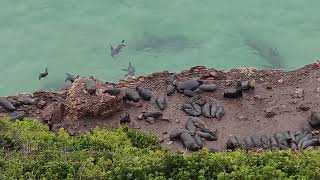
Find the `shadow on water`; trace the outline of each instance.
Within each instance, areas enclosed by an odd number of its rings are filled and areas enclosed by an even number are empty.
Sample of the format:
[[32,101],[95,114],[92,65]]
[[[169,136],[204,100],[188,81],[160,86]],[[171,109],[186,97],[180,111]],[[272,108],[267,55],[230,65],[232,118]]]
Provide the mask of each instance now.
[[153,34],[148,33],[144,33],[143,38],[142,40],[138,40],[135,47],[136,51],[154,52],[171,51],[178,52],[188,48],[198,48],[200,47],[200,43],[195,42],[187,38],[186,36],[179,34],[165,36],[161,36]]
[[280,54],[277,48],[266,45],[257,41],[247,39],[246,41],[245,39],[245,45],[252,49],[254,54],[264,59],[268,62],[269,65],[264,65],[263,67],[267,68],[276,69],[280,69],[284,68],[284,59]]

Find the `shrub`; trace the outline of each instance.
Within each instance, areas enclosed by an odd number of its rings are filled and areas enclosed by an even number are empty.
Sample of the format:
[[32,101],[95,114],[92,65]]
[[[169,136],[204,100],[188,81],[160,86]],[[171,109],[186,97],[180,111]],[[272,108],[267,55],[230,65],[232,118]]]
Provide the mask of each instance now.
[[154,180],[173,179],[320,179],[320,159],[319,150],[307,150],[297,154],[287,151],[272,151],[260,153],[237,151],[231,152],[211,153],[206,149],[185,155],[180,153],[175,153],[161,148],[156,136],[149,134],[145,134],[139,131],[123,127],[109,131],[97,129],[91,132],[74,137],[70,137],[67,132],[61,129],[56,133],[50,132],[47,127],[33,120],[27,119],[23,121],[11,122],[7,120],[0,120],[0,135],[1,139],[0,150],[0,179],[150,179]]

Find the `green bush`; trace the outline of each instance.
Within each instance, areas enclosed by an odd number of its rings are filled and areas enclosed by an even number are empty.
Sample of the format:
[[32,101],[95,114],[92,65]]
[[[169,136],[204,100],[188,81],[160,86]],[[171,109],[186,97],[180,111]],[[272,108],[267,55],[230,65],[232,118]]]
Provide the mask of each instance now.
[[110,131],[96,129],[91,132],[74,137],[70,137],[67,132],[62,129],[56,133],[50,132],[47,127],[33,120],[27,119],[23,121],[11,122],[7,120],[0,120],[0,179],[122,179],[150,179],[154,180],[173,179],[320,179],[320,157],[319,150],[307,150],[297,154],[287,151],[272,151],[262,153],[237,151],[233,152],[210,153],[206,149],[185,155],[180,153],[175,153],[161,148],[156,136],[149,134],[145,134],[139,131],[123,127]]

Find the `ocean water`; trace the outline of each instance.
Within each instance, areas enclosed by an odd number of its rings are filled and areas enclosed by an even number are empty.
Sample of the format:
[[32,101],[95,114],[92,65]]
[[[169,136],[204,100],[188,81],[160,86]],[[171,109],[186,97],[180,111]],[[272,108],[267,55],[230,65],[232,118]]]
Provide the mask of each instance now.
[[[135,68],[137,76],[163,70],[178,71],[199,65],[221,69],[227,69],[235,67],[255,67],[260,69],[273,68],[288,70],[295,69],[312,62],[319,56],[320,29],[319,0],[284,0],[280,1],[254,0],[233,1],[209,0],[194,1],[190,0],[163,0],[159,1],[141,0],[92,0],[88,1],[70,0],[65,1],[59,0],[1,0],[0,15],[0,95],[11,95],[21,92],[31,92],[35,90],[53,90],[58,89],[65,85],[65,73],[86,76],[92,75],[104,81],[111,81],[116,82],[120,79],[124,78],[125,72],[120,69],[126,69],[130,61]],[[117,46],[124,39],[127,46],[113,59],[110,54],[110,45]],[[38,76],[47,66],[49,73],[47,78],[39,80]]]

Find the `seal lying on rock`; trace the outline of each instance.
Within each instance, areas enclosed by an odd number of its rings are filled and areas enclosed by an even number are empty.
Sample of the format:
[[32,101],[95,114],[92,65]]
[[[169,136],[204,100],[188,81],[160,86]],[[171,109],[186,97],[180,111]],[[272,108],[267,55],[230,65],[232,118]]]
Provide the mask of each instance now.
[[159,109],[161,110],[165,110],[167,107],[167,100],[165,96],[162,95],[160,96],[156,99],[156,103]]
[[197,89],[203,82],[199,80],[191,79],[192,80],[188,80],[178,83],[177,86],[177,91],[181,93],[183,93],[185,89],[186,90],[191,90],[193,91]]
[[188,119],[186,123],[186,129],[192,132],[195,132],[196,131],[196,127],[191,119]]
[[217,139],[217,137],[212,135],[213,134],[203,132],[201,131],[196,131],[196,134],[200,136],[201,137],[205,138],[207,140],[212,141],[216,141]]
[[168,86],[167,84],[166,92],[167,96],[170,96],[174,94],[176,90],[176,86],[172,85],[174,84],[169,84]]
[[232,150],[233,150],[239,147],[240,147],[238,140],[239,139],[235,136],[230,136],[228,140],[227,139],[226,148]]
[[185,96],[192,97],[196,95],[196,93],[194,91],[186,89],[186,90],[183,91],[183,93]]
[[5,98],[0,97],[0,105],[5,109],[9,111],[14,111],[16,109],[12,104],[10,101]]
[[312,113],[311,111],[311,115],[309,119],[309,124],[314,128],[316,128],[320,127],[320,118],[318,114],[317,113],[313,111]]
[[[188,114],[192,116],[200,116],[201,114],[201,108],[200,106],[195,103],[189,104],[191,103],[186,103],[182,105],[182,109]],[[199,112],[199,107],[200,107],[200,111]]]
[[120,44],[115,48],[113,48],[112,44],[110,47],[111,52],[111,56],[113,57],[119,53],[122,48],[126,46],[125,43],[125,42],[126,41],[122,40],[121,44]]
[[178,128],[180,129],[176,129],[170,132],[169,137],[171,141],[173,141],[180,138],[181,133],[184,132],[191,134],[189,135],[194,135],[194,132],[188,131],[189,130]]
[[251,138],[251,139],[253,143],[256,148],[262,148],[262,143],[260,137],[256,135],[252,135]]
[[130,88],[125,88],[122,92],[122,96],[125,101],[127,100],[130,101],[135,102],[139,102],[140,98],[140,97],[139,93],[135,90]]
[[208,102],[204,104],[202,108],[202,115],[207,118],[211,118],[212,117],[210,113],[211,111],[211,104]]
[[145,100],[149,101],[150,100],[152,96],[152,92],[148,89],[146,89],[140,86],[137,86],[136,89],[141,97]]
[[236,87],[232,88],[226,89],[224,93],[224,97],[229,98],[237,98],[242,96],[242,85],[240,81],[238,81]]
[[91,77],[88,79],[87,79],[85,84],[87,92],[92,95],[93,94],[95,94],[96,90],[96,84],[95,80]]
[[199,118],[195,117],[189,117],[188,120],[191,120],[193,122],[196,127],[203,129],[203,128],[207,128],[207,126],[205,122]]
[[18,99],[18,101],[25,105],[30,105],[34,103],[35,101],[35,100],[28,96],[24,95],[25,96],[20,96]]
[[319,138],[315,138],[308,140],[304,141],[301,147],[301,149],[305,149],[311,146],[318,146],[319,144]]
[[116,96],[120,94],[121,90],[117,88],[111,88],[106,90],[105,89],[104,93],[107,93],[111,95]]
[[192,151],[196,151],[200,149],[200,147],[196,142],[194,138],[188,133],[186,132],[182,132],[180,136],[180,140],[182,141],[184,145],[187,149]]
[[222,105],[219,105],[216,112],[215,117],[218,119],[216,120],[221,120],[221,119],[225,113],[224,108]]
[[217,86],[214,84],[202,84],[194,91],[197,92],[213,92],[217,90]]
[[13,112],[9,114],[8,115],[9,119],[13,121],[18,120],[23,120],[27,115],[25,111],[17,111]]
[[39,76],[39,80],[40,80],[45,77],[48,76],[48,70],[49,69],[45,68],[45,72],[40,73]]
[[163,113],[159,112],[144,112],[142,116],[144,119],[145,117],[145,119],[150,117],[155,118],[159,118],[163,116]]
[[194,137],[195,140],[197,144],[200,148],[202,148],[204,143],[202,139],[199,135],[196,134]]

